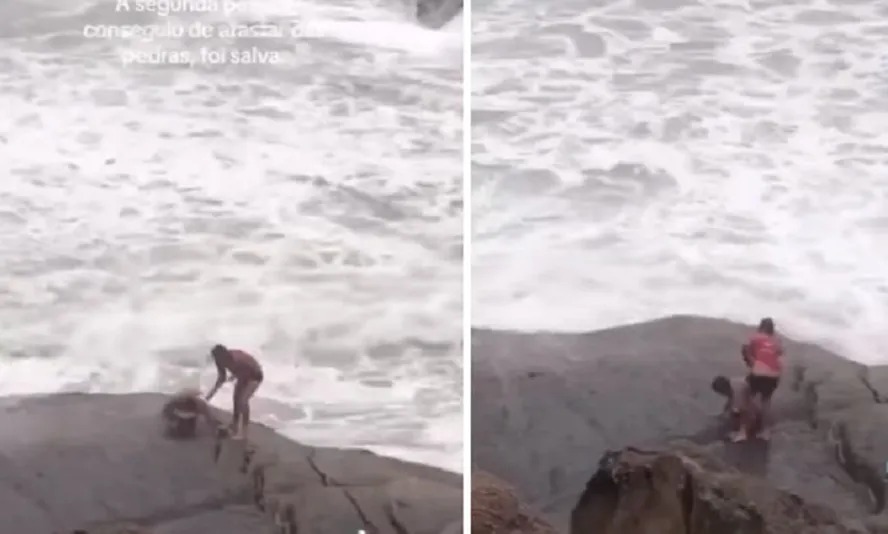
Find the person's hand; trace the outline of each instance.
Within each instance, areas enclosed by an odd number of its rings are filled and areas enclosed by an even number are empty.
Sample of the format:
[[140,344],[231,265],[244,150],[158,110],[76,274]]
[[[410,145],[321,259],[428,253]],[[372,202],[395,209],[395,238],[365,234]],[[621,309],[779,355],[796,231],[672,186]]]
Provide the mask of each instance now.
[[228,377],[226,381],[228,382],[232,382],[236,380],[238,378],[234,375],[232,375]]

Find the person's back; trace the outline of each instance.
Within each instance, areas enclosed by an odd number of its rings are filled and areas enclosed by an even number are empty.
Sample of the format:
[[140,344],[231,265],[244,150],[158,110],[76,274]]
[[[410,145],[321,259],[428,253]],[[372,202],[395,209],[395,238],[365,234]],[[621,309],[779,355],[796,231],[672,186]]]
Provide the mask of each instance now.
[[242,350],[236,349],[229,349],[229,353],[231,357],[229,367],[229,371],[239,379],[246,380],[263,380],[263,375],[262,368],[257,359],[250,354]]
[[781,354],[782,356],[782,348],[779,341],[775,335],[766,333],[761,331],[758,331],[753,334],[748,343],[751,368],[752,373],[756,375],[769,376],[780,376],[782,369]]
[[[747,380],[751,402],[755,405],[755,413],[761,416],[761,431],[757,434],[764,439],[769,439],[771,422],[770,417],[770,407],[771,399],[779,384],[783,366],[782,362],[783,350],[780,342],[776,334],[776,329],[773,319],[764,317],[761,321],[757,330],[751,337],[743,351],[744,357],[749,368],[749,373]],[[756,425],[757,421],[750,416],[744,425],[746,435],[749,435]],[[752,415],[752,409],[748,413]],[[740,438],[745,439],[741,434]]]

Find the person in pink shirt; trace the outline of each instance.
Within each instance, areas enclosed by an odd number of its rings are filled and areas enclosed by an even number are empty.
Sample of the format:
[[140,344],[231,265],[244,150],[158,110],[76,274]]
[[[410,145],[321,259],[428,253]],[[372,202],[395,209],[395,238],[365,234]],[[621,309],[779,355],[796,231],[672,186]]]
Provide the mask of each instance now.
[[760,321],[759,326],[742,349],[742,356],[748,368],[747,383],[749,387],[749,395],[755,410],[749,410],[742,430],[732,437],[733,441],[742,441],[749,438],[750,429],[756,427],[756,417],[760,416],[761,428],[758,437],[766,440],[770,438],[771,421],[770,414],[771,399],[779,384],[783,367],[782,361],[783,353],[782,345],[776,334],[774,321],[770,318],[765,318]]

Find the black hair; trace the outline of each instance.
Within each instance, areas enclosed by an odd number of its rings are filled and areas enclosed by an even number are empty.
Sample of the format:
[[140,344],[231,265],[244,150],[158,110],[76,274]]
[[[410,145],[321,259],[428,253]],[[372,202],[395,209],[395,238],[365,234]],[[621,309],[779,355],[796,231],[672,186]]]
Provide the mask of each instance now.
[[730,381],[725,376],[719,375],[714,378],[711,385],[712,390],[721,395],[728,397],[730,397],[733,393],[732,387]]
[[227,355],[229,351],[226,347],[220,344],[216,344],[211,350],[211,354],[214,358],[218,358],[223,357]]
[[774,335],[775,331],[775,325],[773,319],[769,317],[761,319],[758,329],[758,331],[770,335]]

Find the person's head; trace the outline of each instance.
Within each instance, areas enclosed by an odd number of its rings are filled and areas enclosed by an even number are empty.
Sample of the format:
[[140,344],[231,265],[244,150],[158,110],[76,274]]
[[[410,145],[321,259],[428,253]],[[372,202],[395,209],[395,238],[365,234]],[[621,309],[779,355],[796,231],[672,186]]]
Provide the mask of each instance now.
[[758,331],[768,335],[775,335],[775,326],[774,322],[772,318],[767,317],[760,320]]
[[732,387],[730,381],[724,376],[719,375],[713,379],[711,386],[713,391],[723,396],[727,397],[731,397],[733,394]]
[[230,353],[228,349],[224,346],[220,344],[216,344],[211,350],[211,355],[214,361],[218,363],[223,364],[228,362],[230,358]]

